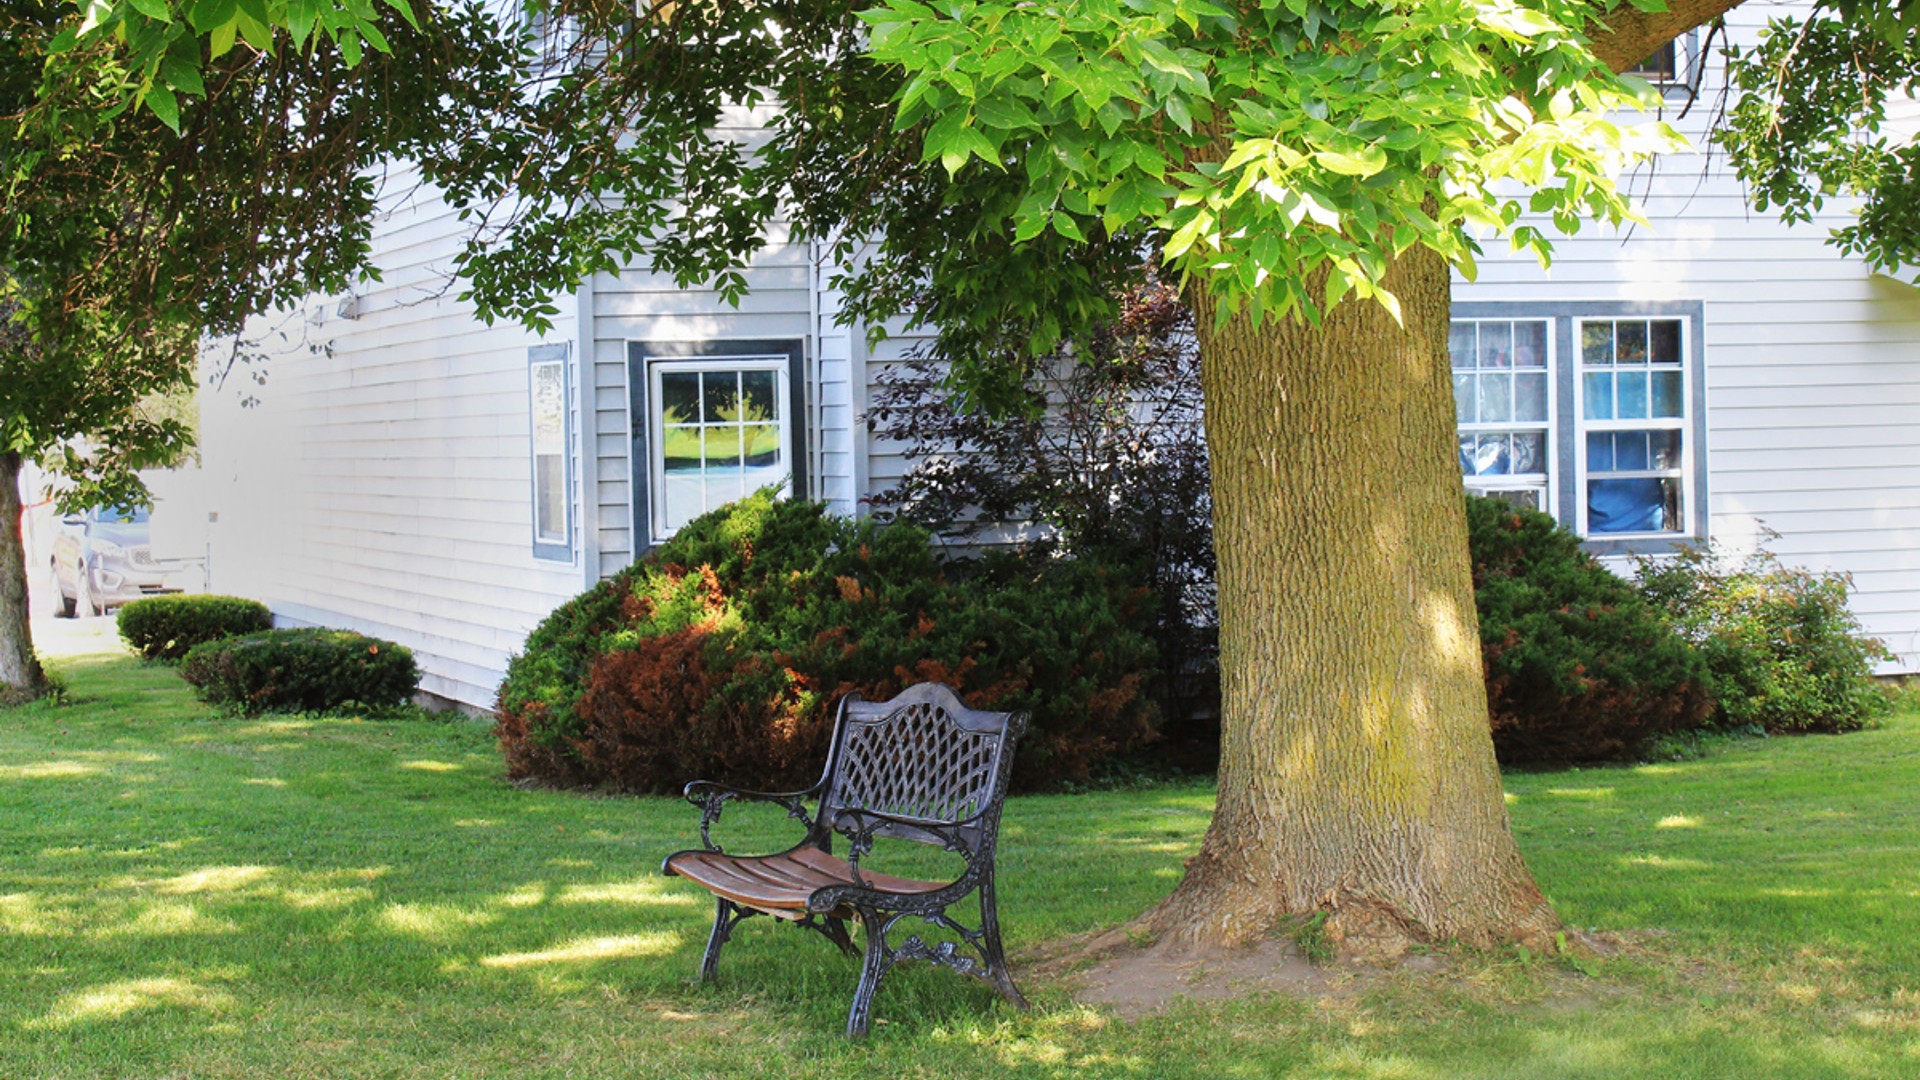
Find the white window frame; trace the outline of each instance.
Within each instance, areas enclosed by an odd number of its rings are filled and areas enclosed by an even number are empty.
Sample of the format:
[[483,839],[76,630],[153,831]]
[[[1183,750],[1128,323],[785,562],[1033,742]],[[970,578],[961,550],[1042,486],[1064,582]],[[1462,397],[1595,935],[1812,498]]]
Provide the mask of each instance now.
[[[528,446],[530,477],[530,530],[533,557],[543,561],[572,563],[574,555],[573,535],[575,527],[574,474],[573,454],[574,434],[572,380],[566,345],[541,345],[529,349],[527,366],[529,435]],[[539,462],[541,455],[538,410],[538,369],[555,368],[560,372],[560,489],[557,495],[561,503],[562,533],[555,537],[541,532],[541,508],[544,495],[553,494],[543,490]]]
[[[1574,430],[1576,531],[1583,539],[1607,541],[1668,540],[1688,537],[1697,514],[1695,452],[1693,321],[1684,314],[1649,314],[1601,315],[1580,315],[1572,318],[1572,381],[1574,393]],[[1679,322],[1681,392],[1681,417],[1656,417],[1601,420],[1587,418],[1585,374],[1589,371],[1582,349],[1586,324],[1634,322]],[[1593,534],[1588,524],[1589,504],[1587,490],[1590,477],[1586,434],[1595,431],[1640,431],[1669,429],[1680,433],[1680,464],[1670,468],[1607,472],[1602,479],[1674,478],[1681,482],[1680,529]],[[1592,369],[1619,372],[1620,364],[1592,365]],[[1645,370],[1654,370],[1650,360]],[[1653,392],[1649,381],[1649,402]]]
[[775,373],[775,397],[782,458],[786,471],[781,483],[781,496],[790,498],[794,492],[795,448],[795,425],[799,418],[792,414],[791,359],[788,355],[750,354],[732,355],[672,356],[645,356],[647,391],[647,467],[649,480],[646,513],[650,543],[662,543],[673,535],[664,525],[665,495],[664,421],[662,375],[669,372],[695,373],[769,371]]
[[[1532,316],[1516,314],[1464,316],[1450,320],[1449,335],[1454,324],[1471,323],[1478,327],[1483,324],[1541,323],[1545,325],[1546,357],[1542,368],[1547,384],[1546,419],[1540,422],[1526,421],[1460,423],[1456,417],[1455,434],[1537,429],[1542,433],[1545,445],[1544,486],[1532,479],[1543,474],[1510,474],[1494,476],[1463,475],[1463,483],[1470,493],[1481,494],[1524,488],[1542,490],[1540,510],[1559,520],[1559,475],[1558,404],[1559,400],[1558,349],[1553,316],[1547,315]],[[1472,372],[1477,376],[1484,368],[1454,369],[1449,358],[1449,381],[1457,374]]]

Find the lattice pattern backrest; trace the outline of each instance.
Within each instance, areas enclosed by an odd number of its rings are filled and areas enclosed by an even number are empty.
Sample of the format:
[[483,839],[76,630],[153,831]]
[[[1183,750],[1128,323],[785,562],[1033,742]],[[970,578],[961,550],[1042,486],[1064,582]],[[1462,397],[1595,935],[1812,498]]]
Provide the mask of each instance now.
[[[996,789],[1002,778],[1001,757],[1008,739],[1010,714],[978,712],[966,709],[945,687],[924,683],[883,704],[851,703],[839,735],[827,801],[831,806],[864,809],[930,823],[953,823],[977,816],[1002,794]],[[926,839],[907,830],[898,834],[907,838]]]

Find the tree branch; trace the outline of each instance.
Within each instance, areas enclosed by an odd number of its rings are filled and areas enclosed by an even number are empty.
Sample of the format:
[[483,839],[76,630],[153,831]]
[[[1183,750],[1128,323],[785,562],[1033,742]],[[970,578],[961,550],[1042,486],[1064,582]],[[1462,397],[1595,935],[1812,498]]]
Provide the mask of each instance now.
[[1738,5],[1742,0],[1668,0],[1667,10],[1656,12],[1641,11],[1623,1],[1605,17],[1606,29],[1593,33],[1593,53],[1616,72],[1623,72],[1636,66],[1663,45],[1689,31],[1712,21]]

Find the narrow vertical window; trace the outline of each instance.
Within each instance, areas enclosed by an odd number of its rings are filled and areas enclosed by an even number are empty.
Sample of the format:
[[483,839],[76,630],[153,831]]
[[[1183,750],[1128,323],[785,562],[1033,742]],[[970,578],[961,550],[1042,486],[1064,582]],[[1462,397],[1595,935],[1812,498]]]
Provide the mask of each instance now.
[[566,353],[565,346],[541,346],[529,351],[533,533],[534,555],[541,559],[571,560],[570,422]]
[[1585,534],[1594,538],[1685,533],[1692,506],[1690,424],[1686,325],[1682,319],[1579,319],[1576,329],[1581,436],[1581,507]]
[[1458,455],[1467,489],[1474,494],[1500,498],[1522,508],[1553,513],[1552,381],[1549,322],[1541,319],[1462,319],[1451,323],[1449,350],[1457,417]]

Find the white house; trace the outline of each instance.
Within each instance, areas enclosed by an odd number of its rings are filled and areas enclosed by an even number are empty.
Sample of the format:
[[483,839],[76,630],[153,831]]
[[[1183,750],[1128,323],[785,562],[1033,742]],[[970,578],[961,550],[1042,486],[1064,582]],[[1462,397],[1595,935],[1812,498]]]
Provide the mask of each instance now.
[[[563,302],[556,329],[545,337],[478,322],[444,277],[462,225],[404,174],[388,181],[397,198],[373,241],[383,283],[350,297],[317,298],[262,335],[278,353],[259,386],[241,369],[203,395],[203,451],[210,523],[210,588],[268,601],[282,623],[351,626],[413,647],[426,673],[423,690],[466,708],[488,709],[508,659],[550,609],[623,566],[701,509],[777,476],[848,515],[903,471],[898,449],[871,438],[860,421],[871,374],[911,344],[896,340],[870,354],[862,329],[838,326],[830,271],[807,245],[775,240],[747,272],[752,291],[739,308],[640,271],[600,276]],[[1634,179],[1654,226],[1562,239],[1551,273],[1529,259],[1489,252],[1477,283],[1456,285],[1454,360],[1468,485],[1546,508],[1609,554],[1709,537],[1742,547],[1775,529],[1774,551],[1791,563],[1852,574],[1857,614],[1898,653],[1897,670],[1920,671],[1920,289],[1869,271],[1824,244],[1834,216],[1792,229],[1751,210],[1717,155],[1670,156]],[[1767,9],[1730,15],[1735,39],[1755,32]],[[1697,61],[1698,44],[1681,42],[1677,69]],[[1682,124],[1700,131],[1703,107]]]

